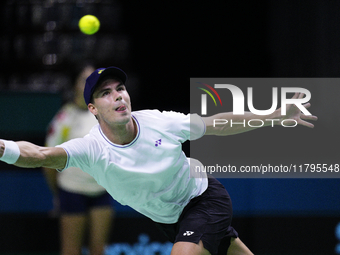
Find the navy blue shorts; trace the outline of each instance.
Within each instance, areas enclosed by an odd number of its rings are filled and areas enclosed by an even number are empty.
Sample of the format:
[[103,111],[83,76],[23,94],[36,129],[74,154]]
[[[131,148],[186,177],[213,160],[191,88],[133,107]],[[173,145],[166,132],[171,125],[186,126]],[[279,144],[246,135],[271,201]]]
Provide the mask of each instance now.
[[96,196],[88,196],[80,194],[78,194],[66,191],[62,189],[59,189],[59,194],[60,212],[63,213],[71,214],[86,213],[91,209],[95,207],[99,207],[112,206],[113,204],[113,200],[111,196],[106,192],[100,195]]
[[230,197],[226,189],[218,180],[213,177],[208,177],[208,188],[203,194],[191,200],[189,203],[184,209],[177,223],[171,224],[156,223],[156,224],[168,238],[172,243],[181,242],[190,242],[198,244],[201,239],[205,248],[213,255],[226,254],[230,244],[230,239],[238,237],[238,234],[232,226],[231,228],[232,214],[232,205]]

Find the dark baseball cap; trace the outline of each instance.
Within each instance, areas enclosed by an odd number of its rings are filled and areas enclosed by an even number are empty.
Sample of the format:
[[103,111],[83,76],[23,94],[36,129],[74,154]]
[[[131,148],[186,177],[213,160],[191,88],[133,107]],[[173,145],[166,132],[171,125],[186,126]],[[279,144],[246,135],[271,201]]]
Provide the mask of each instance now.
[[90,103],[92,95],[95,89],[98,84],[98,81],[106,76],[110,75],[114,76],[118,78],[125,84],[127,77],[126,73],[124,71],[117,67],[111,66],[112,67],[103,68],[99,68],[92,73],[86,80],[84,91],[84,98],[87,105]]

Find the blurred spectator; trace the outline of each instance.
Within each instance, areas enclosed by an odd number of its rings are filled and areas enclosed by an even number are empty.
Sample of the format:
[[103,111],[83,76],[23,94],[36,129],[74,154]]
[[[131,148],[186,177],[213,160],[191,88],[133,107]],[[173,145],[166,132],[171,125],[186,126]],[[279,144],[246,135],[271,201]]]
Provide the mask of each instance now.
[[[107,243],[113,219],[114,213],[111,197],[102,186],[98,185],[96,181],[89,175],[78,168],[70,168],[60,173],[50,169],[43,169],[49,186],[54,196],[54,212],[60,213],[60,225],[61,255],[80,255],[85,238],[85,234],[89,231],[88,246],[91,255],[98,255],[103,254],[104,248]],[[56,115],[51,122],[46,140],[46,146],[53,147],[66,141],[72,139],[85,136],[97,122],[95,118],[88,110],[83,97],[83,91],[86,79],[95,69],[92,64],[86,63],[80,68],[74,81],[73,96],[73,100],[65,104]]]

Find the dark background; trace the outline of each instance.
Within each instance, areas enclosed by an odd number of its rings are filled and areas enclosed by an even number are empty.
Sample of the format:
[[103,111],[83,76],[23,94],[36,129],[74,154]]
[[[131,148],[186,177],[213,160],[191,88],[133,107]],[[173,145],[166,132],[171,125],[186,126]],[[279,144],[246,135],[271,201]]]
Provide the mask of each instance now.
[[[164,2],[160,1],[49,1],[35,0],[29,1],[9,0],[1,2],[0,67],[1,139],[26,140],[43,145],[47,125],[62,103],[69,98],[72,79],[79,63],[89,59],[95,62],[98,67],[119,66],[128,73],[129,79],[127,84],[134,110],[145,109],[173,110],[190,113],[190,77],[339,77],[339,13],[340,2],[336,1],[181,1]],[[255,254],[334,254],[335,247],[340,241],[335,234],[335,228],[340,219],[339,179],[221,179],[234,200],[234,224],[243,240]],[[1,231],[0,242],[0,252],[54,252],[58,250],[57,220],[48,214],[52,207],[52,199],[40,169],[21,169],[0,163],[0,228],[7,231]],[[250,133],[243,137],[231,137],[228,143],[237,145],[237,151],[228,150],[228,157],[239,156],[243,151],[245,160],[261,154],[261,150],[268,150],[266,142],[278,139],[277,144],[287,139],[287,131],[294,142],[303,136],[306,141],[312,141],[300,156],[308,160],[312,156],[324,157],[337,162],[339,114],[338,87],[324,88],[321,84],[312,95],[312,105],[311,112],[319,117],[314,130],[300,128],[295,132],[280,129],[276,132],[258,131],[256,136]],[[148,220],[125,207],[116,205],[118,219],[111,239],[112,243],[121,242],[135,243],[140,233],[148,233],[152,241],[165,241],[153,227],[136,228],[135,225],[152,226]],[[90,36],[84,35],[78,30],[77,22],[85,14],[94,14],[101,20],[101,28],[97,34]],[[190,155],[189,143],[183,145],[185,152]],[[241,145],[247,139],[254,139],[252,143]]]

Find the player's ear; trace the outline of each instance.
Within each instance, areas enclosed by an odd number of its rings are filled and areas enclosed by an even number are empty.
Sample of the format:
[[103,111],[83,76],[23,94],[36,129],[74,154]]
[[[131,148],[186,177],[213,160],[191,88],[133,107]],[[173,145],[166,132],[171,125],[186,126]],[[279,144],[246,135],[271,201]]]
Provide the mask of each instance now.
[[88,106],[89,111],[95,116],[96,116],[98,112],[97,113],[97,108],[91,103],[89,103]]

